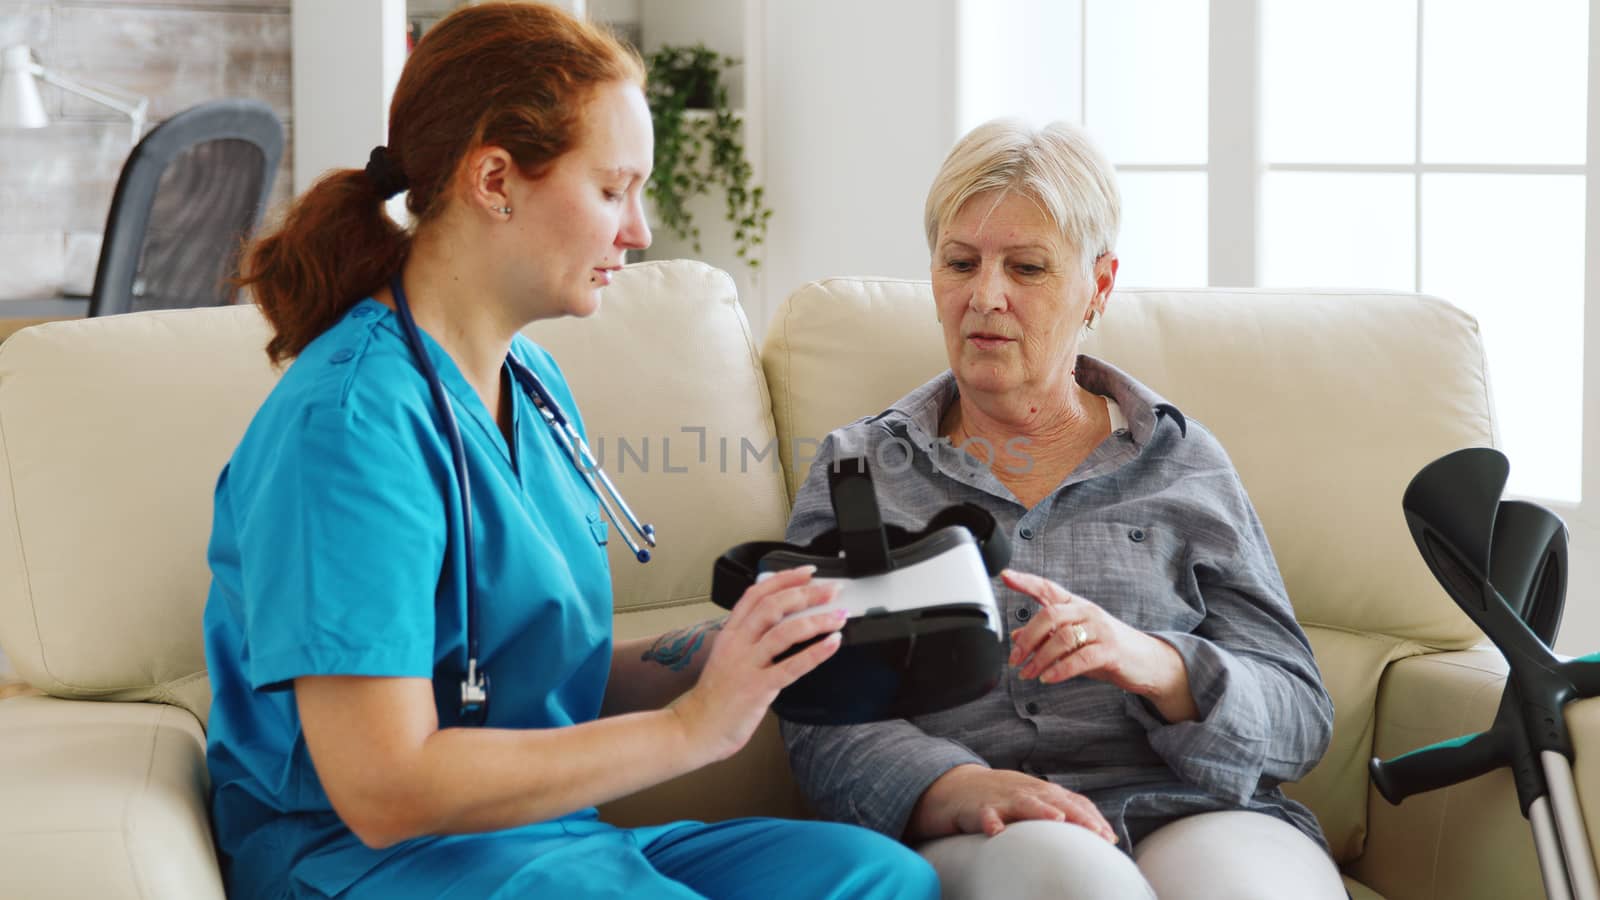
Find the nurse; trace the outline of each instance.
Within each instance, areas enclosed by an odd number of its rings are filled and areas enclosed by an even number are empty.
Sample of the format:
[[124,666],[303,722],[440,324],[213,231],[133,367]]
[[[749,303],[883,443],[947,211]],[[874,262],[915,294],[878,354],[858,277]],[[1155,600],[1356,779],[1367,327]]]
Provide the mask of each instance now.
[[[747,741],[776,693],[836,650],[837,617],[781,618],[829,598],[801,569],[753,586],[725,621],[613,647],[610,584],[596,494],[535,401],[540,388],[582,434],[576,404],[551,357],[518,333],[533,319],[593,313],[626,250],[650,243],[640,204],[653,153],[639,58],[608,35],[555,9],[523,3],[468,6],[436,24],[408,59],[391,106],[389,144],[374,151],[366,168],[331,172],[295,203],[279,229],[247,250],[244,275],[274,331],[266,352],[287,368],[217,481],[204,635],[214,696],[207,739],[216,840],[231,897],[937,897],[933,870],[902,845],[854,826],[766,819],[621,830],[598,821],[595,806],[731,755]],[[487,707],[462,693],[469,655],[492,679]],[[382,212],[383,201],[405,190],[414,228],[401,231]],[[819,636],[816,644],[775,664],[783,649]],[[471,492],[464,520],[458,458]]]

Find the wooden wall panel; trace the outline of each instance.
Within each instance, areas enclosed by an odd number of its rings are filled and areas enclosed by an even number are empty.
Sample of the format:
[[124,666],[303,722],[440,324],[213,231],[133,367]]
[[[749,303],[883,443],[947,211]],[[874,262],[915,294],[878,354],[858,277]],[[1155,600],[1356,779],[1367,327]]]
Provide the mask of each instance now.
[[0,48],[21,44],[33,46],[43,45],[48,41],[50,33],[51,9],[49,3],[33,2],[12,2],[0,2]]
[[[285,120],[290,113],[290,24],[287,12],[265,13],[142,7],[125,3],[106,6],[59,6],[55,11],[48,63],[70,77],[88,77],[150,98],[152,121],[161,120],[206,100],[222,97],[247,97],[264,100]],[[116,118],[114,113],[87,100],[57,92],[63,98],[62,115],[73,118]]]
[[[150,97],[149,129],[173,114],[205,100],[223,97],[247,97],[267,102],[291,128],[289,0],[55,0],[51,2],[0,1],[0,47],[27,43],[41,63],[71,78],[100,83]],[[82,291],[92,284],[96,251],[118,175],[131,147],[127,122],[116,113],[42,83],[41,92],[52,124],[39,130],[0,129],[0,274],[0,301],[54,295],[66,289]],[[275,184],[274,205],[287,203],[292,187],[287,151]]]

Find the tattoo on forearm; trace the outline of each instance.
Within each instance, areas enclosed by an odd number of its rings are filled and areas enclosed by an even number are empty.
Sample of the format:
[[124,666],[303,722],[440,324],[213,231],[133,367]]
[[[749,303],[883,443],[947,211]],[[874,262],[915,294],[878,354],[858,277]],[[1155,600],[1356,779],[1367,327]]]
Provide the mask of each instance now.
[[658,637],[640,658],[644,661],[653,661],[676,671],[681,671],[689,665],[695,655],[705,644],[709,636],[723,627],[723,619],[707,621],[681,629],[665,633]]

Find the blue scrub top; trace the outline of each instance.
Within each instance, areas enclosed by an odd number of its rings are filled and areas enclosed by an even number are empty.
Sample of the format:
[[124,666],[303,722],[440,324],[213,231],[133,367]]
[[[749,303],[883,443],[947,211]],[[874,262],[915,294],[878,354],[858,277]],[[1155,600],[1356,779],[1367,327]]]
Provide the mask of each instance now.
[[[458,724],[459,682],[465,666],[465,590],[457,489],[447,436],[392,310],[367,298],[300,353],[256,415],[217,483],[209,563],[214,576],[203,620],[213,696],[207,739],[215,835],[233,897],[278,897],[306,890],[335,895],[385,860],[438,838],[424,838],[376,851],[362,845],[334,813],[308,755],[292,690],[293,679],[311,674],[433,678],[440,728]],[[510,445],[449,356],[425,333],[423,340],[451,400],[466,451],[473,504],[480,661],[492,679],[487,727],[552,729],[597,718],[610,670],[612,607],[604,522],[594,495],[526,395],[506,376],[515,414]],[[510,350],[535,372],[581,432],[583,427],[566,382],[548,353],[518,335]],[[587,829],[596,814],[591,807],[557,821],[526,826],[529,840]]]

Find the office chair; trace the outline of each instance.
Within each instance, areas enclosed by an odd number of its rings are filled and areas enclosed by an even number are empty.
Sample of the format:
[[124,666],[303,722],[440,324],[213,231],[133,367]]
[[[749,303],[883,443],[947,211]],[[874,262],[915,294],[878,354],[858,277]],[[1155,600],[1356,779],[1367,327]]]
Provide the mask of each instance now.
[[88,314],[98,316],[144,310],[232,304],[238,294],[230,281],[237,276],[240,251],[264,213],[284,146],[283,127],[268,105],[252,100],[226,99],[199,104],[164,121],[138,142],[121,172],[108,217]]

